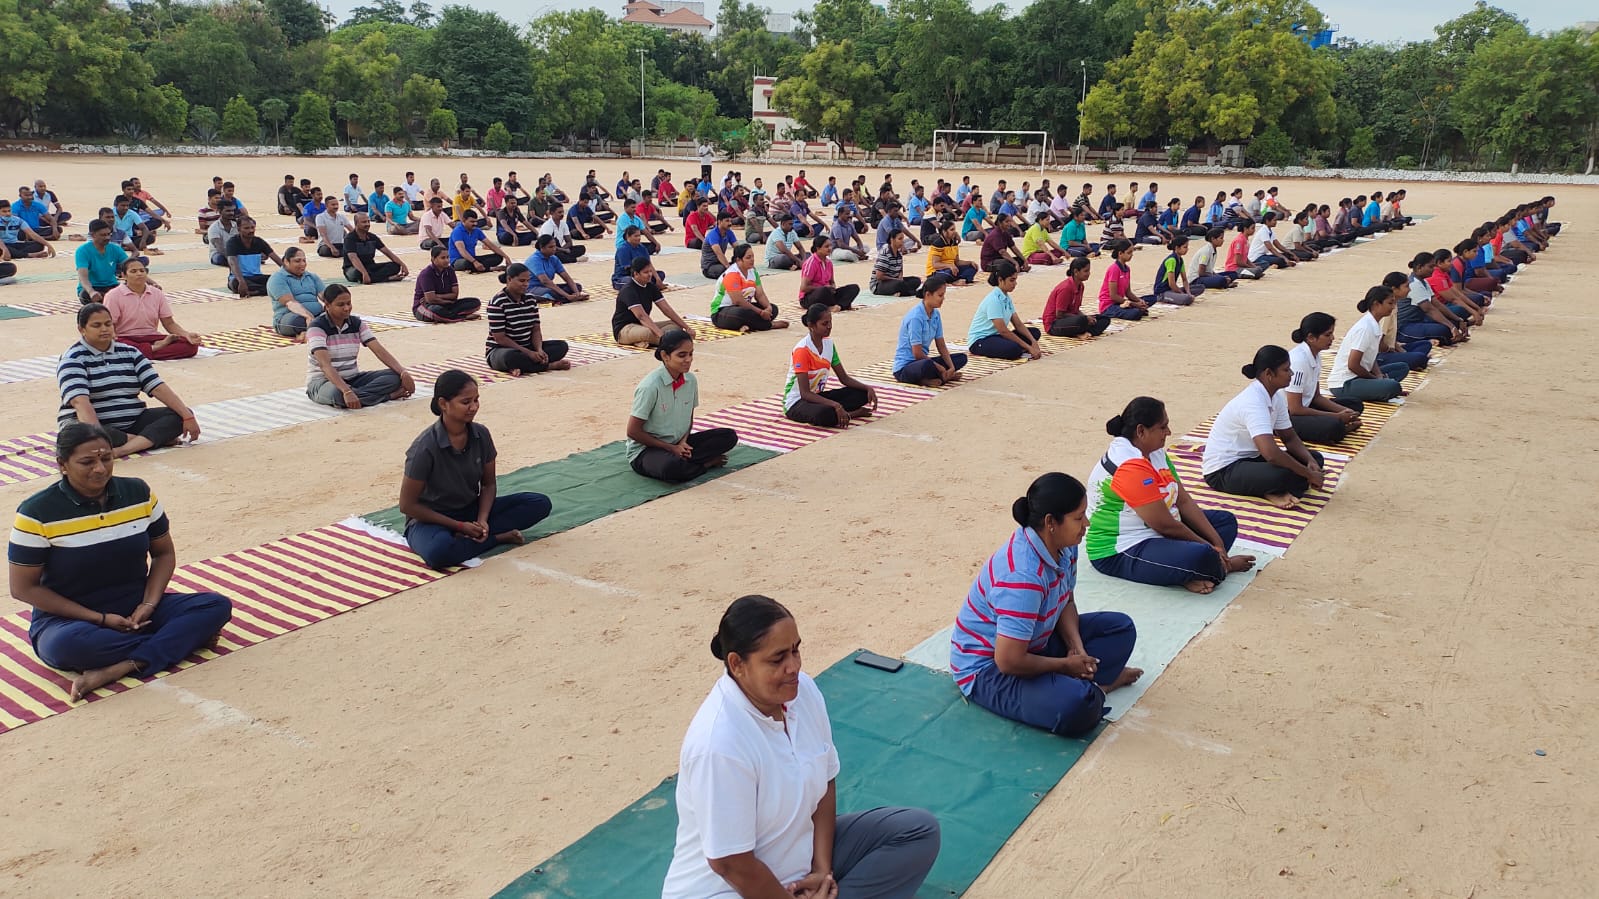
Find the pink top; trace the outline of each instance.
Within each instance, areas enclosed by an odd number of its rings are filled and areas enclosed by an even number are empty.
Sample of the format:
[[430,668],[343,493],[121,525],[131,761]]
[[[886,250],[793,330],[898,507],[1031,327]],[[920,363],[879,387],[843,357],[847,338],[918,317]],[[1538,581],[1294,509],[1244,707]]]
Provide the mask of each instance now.
[[1130,290],[1130,270],[1117,261],[1107,267],[1100,291],[1098,311],[1102,314],[1108,311],[1111,307],[1119,305]]
[[[813,253],[808,255],[801,268],[802,282],[807,280],[812,287],[819,286],[829,286],[833,285],[834,271],[833,263],[822,254]],[[805,291],[801,290],[798,295],[802,299]]]
[[160,337],[163,333],[160,329],[160,319],[173,316],[169,302],[162,289],[152,285],[147,285],[143,294],[136,294],[123,283],[104,294],[104,303],[111,315],[117,337]]

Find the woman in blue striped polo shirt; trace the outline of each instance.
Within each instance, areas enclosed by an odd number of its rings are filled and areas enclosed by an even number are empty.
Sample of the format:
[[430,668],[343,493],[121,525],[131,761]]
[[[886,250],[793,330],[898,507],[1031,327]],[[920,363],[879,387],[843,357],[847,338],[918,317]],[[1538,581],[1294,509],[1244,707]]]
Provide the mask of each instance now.
[[958,614],[952,635],[951,668],[957,685],[971,701],[1004,717],[1069,737],[1091,732],[1104,713],[1105,693],[1134,683],[1144,672],[1127,665],[1137,637],[1133,619],[1120,612],[1078,613],[1074,598],[1078,545],[1086,529],[1086,488],[1070,475],[1054,472],[1041,475],[1011,507],[1018,528],[980,569]]

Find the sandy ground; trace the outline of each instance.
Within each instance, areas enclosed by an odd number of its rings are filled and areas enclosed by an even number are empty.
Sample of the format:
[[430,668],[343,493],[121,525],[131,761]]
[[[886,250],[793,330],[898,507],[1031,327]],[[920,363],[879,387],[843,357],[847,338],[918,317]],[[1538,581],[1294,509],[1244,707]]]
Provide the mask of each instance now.
[[[484,896],[572,841],[674,770],[681,733],[718,671],[705,646],[725,603],[746,591],[775,595],[797,612],[814,672],[862,645],[898,654],[948,622],[976,566],[1009,531],[1008,505],[1037,473],[1058,468],[1083,477],[1106,443],[1101,423],[1137,392],[1164,397],[1179,434],[1216,410],[1244,384],[1237,369],[1264,342],[1282,343],[1304,312],[1333,311],[1347,328],[1363,290],[1418,250],[1441,246],[1539,187],[1420,186],[1406,207],[1436,220],[1071,353],[990,377],[870,426],[494,559],[471,571],[1,737],[0,892],[53,897],[142,893],[253,896]],[[1519,283],[1482,331],[1352,465],[1338,499],[1060,783],[969,895],[1576,895],[1597,879],[1592,716],[1580,716],[1598,636],[1582,617],[1594,564],[1578,546],[1591,533],[1595,374],[1582,364],[1592,326],[1581,294],[1599,190],[1560,188],[1569,235]],[[169,510],[182,559],[216,555],[394,503],[404,446],[432,417],[418,402],[125,463],[117,471],[152,481]],[[654,362],[638,356],[492,388],[479,419],[494,429],[506,471],[620,438],[632,387]],[[15,181],[44,176],[80,219],[133,173],[174,210],[196,208],[213,172],[229,178],[266,222],[283,173],[341,186],[349,160],[57,158],[5,157]],[[776,392],[796,331],[704,344],[696,355],[707,410]],[[191,404],[303,385],[304,353],[292,348],[165,365],[162,373]],[[890,356],[904,301],[839,317],[834,333],[847,366]],[[384,333],[401,360],[430,361],[479,352],[481,324]],[[0,322],[0,359],[64,350],[76,336],[66,315]],[[56,400],[52,383],[2,385],[9,437],[51,428]],[[204,332],[267,321],[266,300],[177,307],[182,324]],[[548,337],[603,329],[612,310],[598,304],[547,313]],[[356,311],[400,313],[412,290],[408,284],[358,289]],[[419,179],[468,171],[481,189],[506,166],[418,159]],[[1360,185],[1285,181],[1288,204],[1345,197]],[[546,169],[573,190],[589,162],[513,160],[527,181]],[[0,303],[70,296],[70,282],[0,286]],[[1024,276],[1016,299],[1035,316],[1060,269]],[[944,318],[958,340],[982,291],[952,293]],[[156,276],[167,288],[220,287],[219,269]],[[1230,179],[1160,178],[1183,197],[1236,186]],[[199,241],[174,231],[161,262],[202,258]],[[400,180],[407,162],[356,163],[364,182]],[[710,287],[670,296],[682,312],[706,313]],[[774,274],[767,287],[791,308],[798,275]],[[1134,285],[1147,286],[1159,255],[1148,249],[1134,263]],[[646,178],[657,162],[598,162],[606,183],[625,165]],[[42,483],[0,488],[0,506],[13,507]],[[578,268],[580,280],[604,283],[610,263]],[[495,288],[482,276],[462,280],[483,299]],[[840,268],[841,280],[866,281],[865,264]],[[791,169],[745,165],[747,179]],[[672,256],[662,266],[686,271],[694,257]],[[280,250],[293,231],[262,231]],[[23,271],[66,270],[65,257]]]

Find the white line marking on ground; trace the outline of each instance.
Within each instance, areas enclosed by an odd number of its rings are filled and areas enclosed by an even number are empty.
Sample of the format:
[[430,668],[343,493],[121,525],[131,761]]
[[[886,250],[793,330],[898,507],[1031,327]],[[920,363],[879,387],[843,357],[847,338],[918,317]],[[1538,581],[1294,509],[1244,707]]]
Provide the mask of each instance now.
[[788,492],[731,481],[725,477],[707,482],[707,484],[743,492],[773,497],[791,501],[799,501],[801,497]]
[[921,433],[910,433],[898,432],[876,427],[864,429],[864,433],[912,440],[924,443],[938,442],[941,438],[936,435]]
[[167,694],[181,703],[193,707],[203,721],[205,726],[211,728],[223,728],[240,727],[261,732],[270,736],[282,739],[297,747],[309,749],[315,747],[312,742],[290,731],[264,723],[248,713],[219,700],[205,698],[187,689],[173,685],[164,680],[155,680],[146,685],[145,689]]
[[148,465],[158,470],[186,481],[197,483],[208,483],[212,480],[209,476],[190,470],[181,466],[173,465],[156,461],[150,461]]
[[1134,706],[1128,710],[1118,722],[1120,729],[1136,732],[1150,732],[1167,738],[1187,749],[1194,749],[1220,755],[1231,755],[1233,751],[1230,746],[1189,733],[1155,725],[1148,721],[1151,712]]
[[520,569],[548,578],[610,595],[638,598],[642,598],[643,594],[626,587],[594,580],[571,574],[523,560],[513,560],[513,564]]

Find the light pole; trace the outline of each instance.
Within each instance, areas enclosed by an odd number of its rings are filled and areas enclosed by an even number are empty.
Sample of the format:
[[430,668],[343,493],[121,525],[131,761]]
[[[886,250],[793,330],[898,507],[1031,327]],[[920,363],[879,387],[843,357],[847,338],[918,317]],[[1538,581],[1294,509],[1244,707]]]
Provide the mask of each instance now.
[[1079,127],[1078,152],[1084,152],[1080,149],[1083,144],[1083,106],[1086,102],[1086,60],[1080,60],[1082,75],[1082,96],[1079,111]]
[[645,123],[645,50],[639,48],[638,52],[640,60],[640,125],[641,129],[640,138],[641,147],[647,140],[647,134]]

